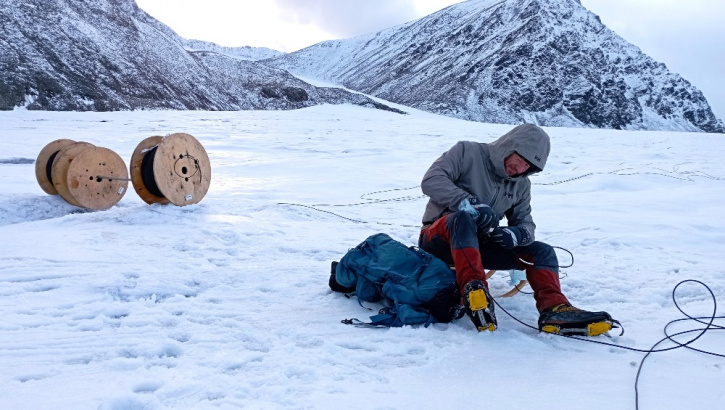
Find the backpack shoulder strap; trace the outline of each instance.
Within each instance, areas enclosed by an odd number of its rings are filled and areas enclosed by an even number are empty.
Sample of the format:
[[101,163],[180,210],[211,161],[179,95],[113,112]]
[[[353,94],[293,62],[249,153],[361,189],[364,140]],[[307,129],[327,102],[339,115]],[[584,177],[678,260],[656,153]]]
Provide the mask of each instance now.
[[389,307],[381,309],[378,314],[370,317],[371,322],[363,322],[356,318],[342,320],[343,324],[355,325],[356,327],[377,328],[400,327],[407,325],[422,325],[426,327],[435,322],[435,318],[427,311],[407,304],[397,304],[393,307]]

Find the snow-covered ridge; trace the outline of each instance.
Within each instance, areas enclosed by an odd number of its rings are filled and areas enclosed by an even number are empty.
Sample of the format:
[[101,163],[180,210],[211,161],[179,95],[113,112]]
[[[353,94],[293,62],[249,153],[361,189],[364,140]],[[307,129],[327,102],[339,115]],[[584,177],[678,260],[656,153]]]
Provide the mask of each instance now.
[[336,89],[314,87],[298,77],[318,79],[402,105],[469,120],[500,123],[534,122],[541,125],[609,128],[725,132],[723,122],[715,116],[701,92],[607,28],[576,0],[468,0],[409,23],[350,39],[324,42],[290,54],[264,49],[222,47],[212,43],[185,39],[138,8],[133,0],[29,0],[22,3],[0,0],[0,75],[0,109],[26,108],[52,110],[202,109],[214,110],[287,109],[327,103],[351,103],[384,108],[365,96]]
[[376,33],[345,40],[328,41],[273,59],[272,63],[298,74],[322,79],[397,103],[455,117],[486,122],[506,123],[533,122],[541,125],[637,129],[725,132],[722,121],[716,118],[702,93],[682,77],[669,71],[665,65],[655,61],[602,24],[598,17],[586,9],[576,0],[468,0],[412,22]]
[[380,108],[389,108],[362,95],[337,89],[315,87],[291,75],[284,70],[253,61],[282,54],[269,49],[227,48],[208,43],[184,39],[136,6],[134,0],[30,0],[23,2],[0,0],[0,86],[0,111],[22,106],[28,109],[98,111],[146,109],[204,109],[208,110],[289,109],[315,105],[348,103]]
[[186,39],[183,43],[184,48],[189,51],[205,51],[214,52],[239,59],[251,61],[257,61],[281,56],[286,53],[279,51],[263,47],[251,47],[247,46],[243,47],[226,47],[210,42],[198,40],[190,40]]

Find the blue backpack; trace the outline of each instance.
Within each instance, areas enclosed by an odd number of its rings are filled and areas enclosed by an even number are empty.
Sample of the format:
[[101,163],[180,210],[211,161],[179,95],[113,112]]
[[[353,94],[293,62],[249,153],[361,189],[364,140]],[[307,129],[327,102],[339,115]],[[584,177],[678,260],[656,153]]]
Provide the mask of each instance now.
[[434,322],[449,322],[463,315],[460,296],[456,283],[455,274],[445,262],[418,248],[407,246],[382,233],[378,233],[369,237],[363,242],[346,253],[334,269],[334,280],[344,288],[353,289],[360,302],[382,302],[386,305],[379,314],[371,317],[372,322],[364,323],[356,319],[346,319],[343,323],[367,326],[398,327],[405,325],[428,325]]

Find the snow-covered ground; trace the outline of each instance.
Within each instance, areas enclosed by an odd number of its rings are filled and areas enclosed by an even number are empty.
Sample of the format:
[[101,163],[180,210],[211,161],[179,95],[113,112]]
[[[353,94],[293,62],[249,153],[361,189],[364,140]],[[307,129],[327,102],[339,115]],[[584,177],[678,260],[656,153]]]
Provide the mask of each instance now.
[[[320,106],[297,111],[65,113],[17,111],[0,113],[0,408],[5,409],[348,409],[438,409],[461,408],[516,409],[626,409],[635,407],[635,376],[645,354],[536,332],[498,310],[499,330],[478,334],[467,318],[426,328],[364,329],[341,324],[341,318],[366,319],[371,312],[327,287],[330,263],[373,233],[384,232],[407,244],[415,244],[425,200],[417,186],[429,164],[458,140],[491,141],[512,127],[469,122],[413,111],[404,115],[350,106]],[[662,338],[666,323],[683,317],[673,303],[672,291],[681,280],[696,279],[706,283],[720,300],[725,294],[724,248],[725,140],[722,135],[548,128],[553,146],[546,170],[532,180],[537,238],[572,251],[576,264],[562,271],[563,290],[578,307],[608,311],[626,327],[625,336],[598,337],[594,340],[645,350]],[[197,205],[182,207],[145,204],[132,189],[111,210],[88,213],[44,193],[36,182],[32,161],[46,144],[61,137],[114,149],[128,164],[135,146],[148,136],[190,132],[205,146],[212,163],[212,183],[207,196]],[[725,359],[684,349],[651,355],[644,364],[638,387],[641,409],[719,409],[725,399]],[[712,316],[713,300],[704,287],[688,282],[677,289],[677,303],[691,316]],[[538,316],[530,294],[496,301],[517,319],[534,326]],[[723,354],[722,332],[707,332],[692,347]],[[494,297],[510,289],[507,275],[497,274],[489,281]],[[671,332],[705,327],[687,321],[671,327]],[[562,265],[571,260],[564,251],[559,254]]]

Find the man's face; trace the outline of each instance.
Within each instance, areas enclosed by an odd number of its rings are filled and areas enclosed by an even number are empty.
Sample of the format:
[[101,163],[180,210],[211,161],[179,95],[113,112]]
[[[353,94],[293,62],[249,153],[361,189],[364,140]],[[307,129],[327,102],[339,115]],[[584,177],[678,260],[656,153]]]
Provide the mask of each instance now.
[[504,162],[505,170],[508,176],[511,177],[522,174],[528,170],[530,166],[529,163],[516,153],[512,153],[512,154],[505,158]]

